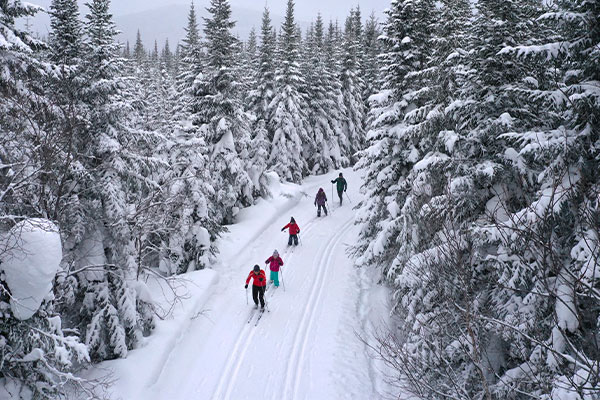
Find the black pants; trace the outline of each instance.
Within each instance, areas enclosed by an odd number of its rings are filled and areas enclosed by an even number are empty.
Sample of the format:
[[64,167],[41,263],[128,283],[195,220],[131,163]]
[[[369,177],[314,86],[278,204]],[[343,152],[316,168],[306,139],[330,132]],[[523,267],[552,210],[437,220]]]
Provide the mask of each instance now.
[[322,207],[326,216],[328,214],[327,211],[326,205],[320,205],[319,203],[318,208],[318,210],[317,215],[320,216],[321,214],[321,209]]
[[252,288],[252,293],[253,299],[256,305],[258,305],[259,301],[259,297],[262,308],[265,304],[264,297],[265,287],[257,286],[253,285]]
[[288,245],[292,245],[293,242],[297,247],[298,243],[298,236],[296,235],[292,235],[290,234],[289,236]]
[[345,192],[341,191],[338,191],[338,195],[340,200],[340,205],[342,205],[343,201],[343,193]]

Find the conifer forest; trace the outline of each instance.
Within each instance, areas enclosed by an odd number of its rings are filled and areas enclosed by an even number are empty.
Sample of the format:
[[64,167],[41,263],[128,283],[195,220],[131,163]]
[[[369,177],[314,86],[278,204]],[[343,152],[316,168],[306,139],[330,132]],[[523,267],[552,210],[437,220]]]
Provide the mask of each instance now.
[[[236,23],[229,0],[196,0],[190,3],[183,39],[178,43],[145,38],[139,30],[136,42],[120,43],[109,0],[88,0],[84,8],[75,0],[52,0],[48,10],[21,0],[0,0],[0,386],[15,399],[100,399],[110,380],[92,379],[84,372],[142,349],[169,311],[157,306],[147,282],[153,279],[174,283],[194,272],[212,268],[221,256],[220,241],[249,209],[273,197],[275,181],[301,185],[309,178],[348,169],[362,178],[351,182],[364,197],[349,205],[358,234],[344,250],[353,258],[351,268],[374,277],[376,284],[389,290],[390,322],[365,343],[371,357],[386,366],[389,389],[383,398],[437,400],[600,400],[600,0],[391,0],[382,17],[372,14],[367,2],[348,4],[345,20],[328,20],[316,10],[308,28],[300,27],[293,0],[288,0],[283,24],[275,24],[268,6],[247,38],[235,35]],[[19,21],[39,13],[50,15],[50,29],[44,36],[32,32]]]

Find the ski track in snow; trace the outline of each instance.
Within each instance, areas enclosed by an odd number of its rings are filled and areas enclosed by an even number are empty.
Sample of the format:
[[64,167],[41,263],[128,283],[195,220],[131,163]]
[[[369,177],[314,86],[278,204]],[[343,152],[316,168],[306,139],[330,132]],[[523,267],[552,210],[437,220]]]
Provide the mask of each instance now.
[[[309,301],[305,307],[302,319],[300,325],[297,329],[292,349],[292,353],[288,363],[285,382],[285,391],[282,398],[287,399],[295,399],[298,394],[299,387],[301,380],[306,352],[307,345],[315,318],[316,312],[316,308],[321,305],[323,292],[329,277],[333,269],[330,264],[334,254],[336,247],[343,239],[343,235],[336,235],[330,239],[321,256],[318,261],[326,261],[318,265],[325,265],[322,279],[317,280],[318,284],[313,286]],[[343,226],[341,230],[345,232],[348,227],[354,222],[352,217]],[[293,389],[292,396],[288,396],[289,392]]]
[[[124,368],[140,377],[130,384],[120,381],[114,389],[113,394],[127,394],[128,400],[374,400],[382,398],[382,378],[356,333],[371,328],[369,318],[375,314],[385,318],[386,307],[371,307],[371,294],[376,293],[375,302],[381,306],[384,302],[377,300],[377,292],[372,292],[372,279],[365,279],[367,272],[356,269],[345,251],[356,240],[359,230],[353,224],[356,212],[346,196],[344,206],[328,203],[329,215],[316,218],[313,195],[321,185],[327,185],[329,177],[309,177],[299,191],[248,211],[240,224],[232,226],[220,245],[222,260],[201,284],[206,290],[193,299],[180,325],[173,326],[173,335],[151,359],[156,360],[150,365],[132,365]],[[255,327],[259,312],[254,311],[250,288],[244,294],[242,285],[253,265],[257,263],[269,272],[263,261],[278,247],[284,261],[278,289],[271,285],[264,296],[269,308]],[[300,245],[287,247],[288,233],[278,232],[292,214],[300,225]],[[358,202],[360,177],[350,169],[344,171],[350,185],[349,194]],[[202,310],[204,317],[191,319]]]
[[[225,390],[225,398],[230,399],[231,391],[237,381],[237,377],[245,357],[246,352],[256,332],[256,328],[252,322],[250,324],[246,323],[239,335],[235,345],[229,355],[226,368],[221,374],[221,378],[219,384],[213,398],[221,398],[223,390]],[[288,247],[281,255],[285,262],[287,266],[293,258],[294,247]],[[269,304],[271,299],[275,293],[275,290],[283,290],[282,284],[278,289],[271,288],[265,295],[265,303]],[[314,225],[315,220],[310,220],[301,231],[302,234],[309,233]],[[239,348],[243,346],[241,353]],[[248,335],[248,330],[251,333]]]

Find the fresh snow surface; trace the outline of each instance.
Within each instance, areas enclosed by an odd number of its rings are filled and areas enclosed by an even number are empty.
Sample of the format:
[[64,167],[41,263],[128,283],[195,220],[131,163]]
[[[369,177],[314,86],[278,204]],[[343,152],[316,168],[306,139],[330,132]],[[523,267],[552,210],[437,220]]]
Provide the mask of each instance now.
[[12,311],[15,317],[21,320],[26,320],[32,317],[39,308],[42,302],[46,297],[51,295],[52,284],[62,258],[62,246],[58,227],[50,221],[42,219],[27,219],[15,225],[7,234],[4,240],[0,240],[0,255],[1,253],[0,272],[4,273],[6,282],[11,293],[10,303]]
[[[156,329],[142,348],[131,351],[126,359],[104,362],[86,376],[95,379],[110,371],[115,382],[109,390],[110,399],[144,400],[233,399],[287,400],[378,399],[386,397],[390,390],[383,381],[388,372],[381,362],[370,357],[366,346],[358,337],[368,337],[389,322],[388,290],[376,284],[379,277],[373,270],[356,268],[345,250],[358,239],[358,227],[353,224],[356,211],[352,208],[360,199],[359,188],[362,183],[358,174],[350,170],[344,170],[351,204],[345,196],[343,207],[339,207],[336,192],[331,199],[331,181],[338,173],[307,178],[302,186],[277,182],[270,187],[273,198],[241,211],[236,224],[229,227],[230,232],[221,239],[219,262],[211,269],[184,275],[177,292],[188,297],[177,303],[170,318],[158,321]],[[266,294],[269,309],[256,327],[247,322],[253,308],[250,287],[248,291],[249,305],[246,304],[245,279],[255,263],[266,269],[264,262],[276,248],[284,260],[282,286],[269,289]],[[293,249],[287,247],[288,234],[280,231],[293,215],[300,227],[301,245]],[[314,198],[319,187],[323,187],[333,208],[328,217],[317,218]],[[173,296],[164,283],[149,281],[148,285],[156,303],[166,307],[165,299]]]

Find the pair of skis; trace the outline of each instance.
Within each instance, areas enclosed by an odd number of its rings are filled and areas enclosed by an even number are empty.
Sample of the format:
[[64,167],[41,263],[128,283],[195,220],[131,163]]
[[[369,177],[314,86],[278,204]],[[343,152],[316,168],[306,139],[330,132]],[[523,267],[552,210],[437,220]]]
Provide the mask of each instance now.
[[256,313],[257,311],[258,313],[258,317],[255,322],[254,326],[256,327],[262,318],[265,313],[266,309],[262,309],[260,310],[254,309],[256,310],[252,310],[249,318],[247,322],[249,324],[251,323]]

